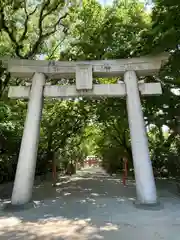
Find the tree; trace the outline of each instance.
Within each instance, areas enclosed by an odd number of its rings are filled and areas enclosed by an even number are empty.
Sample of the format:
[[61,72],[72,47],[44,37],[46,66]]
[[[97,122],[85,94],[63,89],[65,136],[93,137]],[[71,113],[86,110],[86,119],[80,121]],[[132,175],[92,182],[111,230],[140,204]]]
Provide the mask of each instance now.
[[[0,1],[0,56],[4,62],[4,57],[13,57],[23,59],[35,59],[40,55],[50,56],[55,53],[56,45],[60,43],[58,37],[63,39],[67,36],[68,26],[69,28],[68,21],[70,11],[72,16],[74,6],[72,4],[67,6],[64,5],[64,1],[52,1],[48,0],[31,2],[22,0],[18,0],[10,1],[6,0],[4,1]],[[0,124],[0,128],[2,135],[0,142],[3,162],[5,158],[12,159],[13,155],[13,172],[11,176],[13,179],[17,160],[19,147],[22,134],[24,118],[20,114],[25,115],[25,110],[26,104],[22,101],[15,101],[7,100],[6,93],[7,95],[7,88],[10,83],[13,85],[23,84],[27,80],[22,80],[11,78],[10,74],[6,72],[6,71],[1,61],[0,66],[0,96],[2,100],[1,105],[2,115]],[[40,144],[40,149],[38,158],[45,159],[45,155]],[[10,159],[8,164],[12,164]],[[12,103],[17,103],[17,106],[16,106]],[[60,142],[66,141],[64,139]],[[8,172],[5,169],[4,172]],[[41,130],[42,133],[43,126]]]
[[[61,34],[66,33],[68,28],[66,20],[71,9],[64,11],[65,8],[64,1],[59,0],[55,1],[46,0],[44,1],[35,1],[32,3],[29,1],[22,0],[4,1],[0,0],[0,33],[1,31],[0,40],[0,56],[2,57],[6,56],[10,57],[14,57],[22,59],[34,59],[39,55],[44,54],[43,50],[45,46],[51,43],[51,36],[56,35],[58,30],[61,31]],[[0,96],[8,84],[10,80],[10,75],[6,72],[2,66],[0,68],[1,78],[0,87]]]
[[[103,7],[95,0],[88,1],[84,0],[82,6],[69,6],[64,13],[63,1],[36,1],[31,4],[21,0],[11,1],[1,1],[0,10],[0,56],[35,59],[42,55],[45,59],[61,60],[110,59],[126,58],[148,54],[154,54],[168,49],[170,56],[169,60],[162,68],[159,75],[143,78],[145,82],[161,82],[163,89],[163,95],[157,98],[155,97],[141,98],[145,122],[148,129],[150,151],[154,169],[169,168],[169,175],[178,175],[180,167],[178,153],[180,148],[179,135],[180,131],[179,122],[179,72],[179,51],[178,24],[175,20],[172,9],[179,14],[176,0],[170,3],[166,0],[160,0],[156,1],[152,16],[144,11],[144,5],[137,1],[114,1],[113,6]],[[132,158],[129,129],[125,101],[121,99],[111,98],[90,99],[80,98],[60,101],[54,100],[46,100],[44,106],[36,174],[44,173],[51,168],[48,163],[53,163],[66,168],[69,162],[81,162],[86,155],[97,155],[102,158],[104,167],[112,172],[122,168],[122,156],[128,157],[130,168],[132,164]],[[15,169],[23,128],[23,124],[27,106],[25,101],[13,101],[6,99],[7,87],[10,83],[14,85],[25,84],[25,80],[13,79],[6,71],[1,63],[0,68],[0,92],[2,101],[0,105],[1,157],[0,167],[3,173],[9,171],[6,169]],[[58,80],[51,79],[47,80],[53,84],[74,84],[75,79],[62,79]],[[105,79],[93,78],[94,84],[101,83],[117,83],[118,78]],[[165,137],[162,129],[163,125],[169,126],[169,131]],[[7,179],[13,179],[15,170],[8,174]],[[173,172],[174,167],[177,171]]]
[[149,20],[149,16],[143,11],[144,5],[136,1],[118,1],[111,7],[104,8],[95,0],[85,1],[84,2],[83,8],[78,9],[77,18],[75,27],[71,31],[72,39],[67,47],[61,54],[61,59],[81,60],[90,59],[109,59],[126,58],[131,56],[138,55],[138,51],[134,51],[139,48],[140,42],[141,32],[148,28],[149,28],[150,24]]

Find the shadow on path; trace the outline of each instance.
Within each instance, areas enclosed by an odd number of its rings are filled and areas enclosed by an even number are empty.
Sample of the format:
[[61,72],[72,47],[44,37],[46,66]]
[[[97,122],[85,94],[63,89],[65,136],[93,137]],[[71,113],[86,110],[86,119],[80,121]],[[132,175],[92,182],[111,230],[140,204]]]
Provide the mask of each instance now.
[[[157,211],[146,211],[135,208],[132,203],[135,199],[136,194],[134,181],[128,181],[128,187],[123,186],[120,178],[116,176],[110,177],[104,173],[101,169],[95,168],[79,171],[78,174],[71,177],[60,177],[57,187],[53,188],[50,182],[46,182],[35,186],[33,190],[33,199],[36,203],[36,207],[32,209],[26,210],[20,212],[6,213],[0,210],[0,239],[53,239],[57,240],[92,239],[110,239],[114,240],[125,239],[131,240],[132,239],[170,239],[172,233],[174,237],[173,240],[179,240],[180,214],[180,200],[164,187],[166,183],[158,182],[160,198],[164,205],[164,209]],[[1,200],[2,205],[5,200]]]

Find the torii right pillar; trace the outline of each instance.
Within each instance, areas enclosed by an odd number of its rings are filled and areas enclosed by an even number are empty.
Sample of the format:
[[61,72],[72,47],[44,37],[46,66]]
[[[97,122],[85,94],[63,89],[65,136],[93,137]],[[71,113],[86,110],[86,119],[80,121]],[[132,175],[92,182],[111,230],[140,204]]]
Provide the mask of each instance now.
[[126,71],[124,77],[124,81],[126,86],[127,100],[127,104],[128,118],[131,138],[131,142],[134,168],[135,172],[136,187],[137,195],[137,203],[142,204],[157,204],[157,196],[155,183],[151,161],[149,155],[148,142],[143,115],[140,98],[139,94],[138,81],[135,71]]

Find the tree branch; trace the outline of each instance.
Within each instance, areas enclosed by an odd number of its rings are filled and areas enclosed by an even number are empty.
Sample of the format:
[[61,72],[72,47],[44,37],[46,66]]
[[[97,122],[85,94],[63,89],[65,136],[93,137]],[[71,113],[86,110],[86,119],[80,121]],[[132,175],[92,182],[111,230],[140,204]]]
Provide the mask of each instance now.
[[[82,128],[81,124],[79,127],[79,123],[82,121],[78,120],[74,123],[74,124],[72,128],[72,131],[68,133],[67,134],[62,141],[62,137],[60,141],[62,143],[60,144],[64,146],[65,145],[67,140],[68,140],[69,136],[70,138],[72,134],[72,132],[77,132]],[[55,149],[54,147],[54,151],[57,151],[58,148],[60,148],[59,145],[58,143],[58,145]]]
[[[3,93],[9,82],[10,78],[11,78],[10,73],[6,73],[5,76],[5,80],[3,81],[2,88],[0,90],[0,99],[2,97]],[[1,79],[0,81],[2,81]]]
[[116,131],[117,132],[121,142],[123,142],[123,138],[122,138],[119,136],[123,134],[119,131],[119,130],[117,126],[116,126],[114,122],[112,126],[113,126],[113,127]]
[[56,50],[61,44],[64,40],[65,39],[65,35],[63,39],[62,40],[62,41],[59,42],[55,47],[51,53],[48,57],[48,59],[51,59],[54,54]]
[[37,5],[34,10],[28,14],[27,10],[26,1],[27,0],[24,0],[24,9],[26,16],[24,24],[24,30],[22,35],[19,40],[21,43],[26,37],[26,36],[28,29],[28,25],[29,17],[33,15],[36,11],[37,9]]
[[[117,136],[112,133],[112,132],[111,130],[110,134],[120,145],[121,147],[122,145],[122,139],[118,138]],[[108,124],[106,123],[108,122],[103,123],[105,124],[106,128],[109,128]],[[114,123],[112,126],[114,127]]]
[[[54,7],[53,7],[48,11],[44,14],[42,16],[42,20],[43,20],[54,11],[56,10],[59,4],[59,3],[57,0],[55,5],[54,3]],[[46,6],[44,7],[47,7],[50,3],[50,1],[48,0]],[[44,9],[42,13],[44,12],[45,8]]]
[[[43,35],[42,27],[42,23],[43,22],[39,23],[39,36],[37,40],[33,46],[31,51],[27,54],[26,54],[25,58],[31,58],[36,54],[39,47],[41,43],[42,41],[43,43],[43,40],[47,38],[56,32],[56,27],[60,24],[61,20],[62,20],[68,16],[68,13],[64,13],[66,14],[64,15],[57,20],[59,21],[55,21],[57,22],[52,26],[53,30],[51,30],[51,31],[44,34]],[[42,20],[42,15],[39,20],[39,22],[41,18]]]
[[46,8],[46,6],[47,8],[50,3],[50,0],[48,0],[43,3],[45,4],[43,4],[41,9],[40,12],[38,24],[39,32],[39,38],[41,38],[43,30],[42,29],[43,17],[43,13]]
[[19,45],[13,33],[14,32],[10,30],[6,24],[5,17],[3,10],[3,8],[0,9],[1,22],[2,28],[8,35],[10,39],[15,46],[15,51],[16,55],[20,58],[24,58],[23,57],[20,53],[20,49],[23,47],[20,45]]

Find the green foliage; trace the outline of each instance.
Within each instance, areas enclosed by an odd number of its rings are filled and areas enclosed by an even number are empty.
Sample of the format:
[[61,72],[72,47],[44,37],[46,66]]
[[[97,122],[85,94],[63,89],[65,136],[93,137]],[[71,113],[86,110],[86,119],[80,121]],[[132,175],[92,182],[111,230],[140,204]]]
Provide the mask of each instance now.
[[17,101],[15,107],[13,102],[13,108],[12,106],[12,102],[7,100],[5,101],[0,101],[0,171],[1,175],[0,182],[5,181],[9,181],[13,180],[15,172],[20,145],[22,134],[24,117],[26,105],[23,103],[19,101]]
[[71,31],[72,37],[72,41],[68,44],[69,48],[63,51],[63,56],[60,57],[63,59],[71,59],[75,60],[80,59],[101,59],[124,58],[139,54],[135,50],[139,48],[139,44],[142,30],[143,31],[149,27],[149,18],[147,14],[142,10],[144,6],[137,1],[117,1],[117,3],[111,7],[104,8],[94,0],[90,1],[85,1],[84,7],[79,9],[75,26]]
[[180,42],[180,22],[179,24],[180,16],[180,8],[179,1],[177,0],[170,1],[168,0],[158,0],[153,10],[152,21],[152,33],[155,37],[153,41],[153,46],[164,50],[170,49],[171,50],[177,47]]
[[[66,33],[68,27],[65,22],[68,15],[71,10],[64,12],[64,1],[59,0],[55,1],[46,0],[42,1],[32,1],[18,0],[7,1],[9,0],[1,1],[0,2],[0,57],[14,57],[22,59],[36,59],[40,55],[45,53],[44,50],[47,49],[47,45],[51,43],[51,37],[56,34],[61,28],[61,34]],[[0,98],[4,90],[7,86],[10,80],[10,76],[4,69],[0,68]]]

